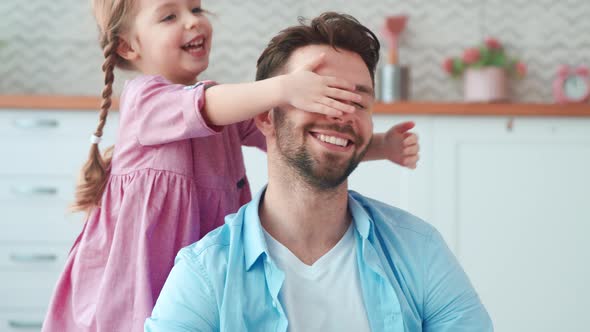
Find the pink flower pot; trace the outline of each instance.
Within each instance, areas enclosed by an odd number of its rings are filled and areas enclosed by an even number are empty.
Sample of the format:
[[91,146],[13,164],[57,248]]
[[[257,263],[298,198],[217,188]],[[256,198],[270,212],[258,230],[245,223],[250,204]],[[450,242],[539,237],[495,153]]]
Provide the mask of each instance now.
[[464,80],[464,100],[467,102],[489,102],[508,101],[508,90],[506,73],[504,69],[496,67],[484,67],[482,68],[470,68],[465,71]]

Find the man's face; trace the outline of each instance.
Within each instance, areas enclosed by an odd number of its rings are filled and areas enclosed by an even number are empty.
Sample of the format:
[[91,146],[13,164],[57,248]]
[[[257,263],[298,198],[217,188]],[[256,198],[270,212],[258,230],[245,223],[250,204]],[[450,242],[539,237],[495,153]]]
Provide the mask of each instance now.
[[278,152],[287,165],[295,170],[308,184],[317,189],[324,190],[335,188],[344,182],[362,159],[367,150],[372,137],[372,121],[370,111],[374,102],[373,86],[370,74],[361,57],[355,53],[343,50],[337,51],[326,45],[311,45],[297,50],[292,54],[286,66],[287,71],[291,71],[323,52],[326,54],[324,63],[316,70],[317,74],[337,77],[345,79],[357,86],[357,92],[363,96],[363,100],[358,104],[355,112],[337,117],[331,117],[315,113],[305,112],[292,107],[274,110],[273,116],[276,135],[276,144]]

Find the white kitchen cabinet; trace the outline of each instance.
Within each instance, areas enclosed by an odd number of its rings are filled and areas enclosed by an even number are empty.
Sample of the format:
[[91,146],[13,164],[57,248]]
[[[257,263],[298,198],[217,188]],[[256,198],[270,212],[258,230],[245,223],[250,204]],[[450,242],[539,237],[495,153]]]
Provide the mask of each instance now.
[[[83,225],[83,215],[68,213],[68,206],[73,200],[76,181],[80,167],[86,160],[90,146],[89,138],[97,124],[99,113],[90,111],[30,110],[13,110],[5,109],[0,112],[0,151],[2,158],[0,165],[0,332],[13,331],[39,331],[56,281],[63,268],[70,248]],[[110,117],[101,146],[106,147],[114,142],[118,113],[112,112]]]
[[440,117],[433,121],[433,158],[437,162],[433,168],[432,189],[433,215],[437,225],[451,245],[480,294],[491,315],[498,331],[581,331],[588,328],[583,317],[590,304],[590,243],[587,239],[590,229],[590,118],[517,118],[513,120],[501,117],[479,118]]
[[0,331],[5,332],[25,332],[40,331],[45,314],[45,310],[21,310],[8,310],[4,311],[0,310]]

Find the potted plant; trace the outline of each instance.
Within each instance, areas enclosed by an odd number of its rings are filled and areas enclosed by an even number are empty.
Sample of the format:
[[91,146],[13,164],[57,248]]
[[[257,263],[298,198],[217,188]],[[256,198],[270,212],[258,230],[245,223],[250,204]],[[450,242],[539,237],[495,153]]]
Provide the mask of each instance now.
[[515,76],[521,78],[525,76],[527,69],[525,64],[518,59],[508,57],[502,44],[495,38],[487,38],[482,45],[465,49],[461,57],[450,57],[444,60],[443,65],[443,69],[452,76],[457,78],[464,75],[464,99],[468,102],[483,102],[506,101],[509,99],[508,88],[508,76]]

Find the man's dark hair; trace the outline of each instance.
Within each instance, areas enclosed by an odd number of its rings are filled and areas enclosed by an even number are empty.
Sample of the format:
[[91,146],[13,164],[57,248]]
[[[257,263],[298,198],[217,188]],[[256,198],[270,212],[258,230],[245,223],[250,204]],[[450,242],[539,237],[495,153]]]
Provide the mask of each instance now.
[[299,25],[293,26],[283,30],[271,40],[257,61],[257,67],[256,80],[261,80],[277,75],[287,62],[292,53],[299,48],[311,45],[327,45],[356,53],[361,57],[368,68],[374,86],[374,75],[379,56],[380,44],[375,34],[353,17],[349,15],[332,12],[326,12],[315,18],[307,25],[303,18],[299,18]]

